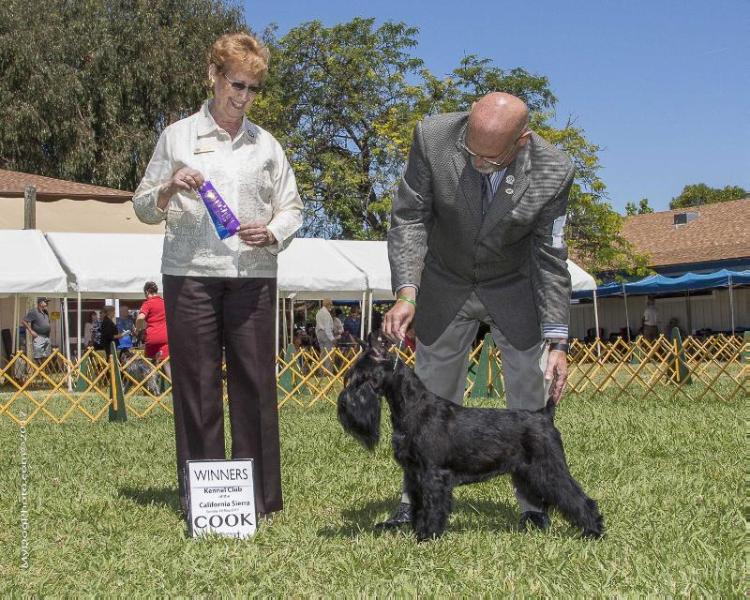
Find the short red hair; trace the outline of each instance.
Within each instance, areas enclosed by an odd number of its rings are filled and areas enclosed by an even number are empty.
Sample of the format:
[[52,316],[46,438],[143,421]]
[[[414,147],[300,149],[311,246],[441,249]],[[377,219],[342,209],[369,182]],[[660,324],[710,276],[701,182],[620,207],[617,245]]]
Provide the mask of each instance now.
[[268,74],[268,65],[270,54],[266,46],[260,41],[248,33],[241,32],[221,35],[214,43],[209,54],[209,65],[215,65],[218,71],[226,73],[229,66],[238,66],[254,75],[262,83]]

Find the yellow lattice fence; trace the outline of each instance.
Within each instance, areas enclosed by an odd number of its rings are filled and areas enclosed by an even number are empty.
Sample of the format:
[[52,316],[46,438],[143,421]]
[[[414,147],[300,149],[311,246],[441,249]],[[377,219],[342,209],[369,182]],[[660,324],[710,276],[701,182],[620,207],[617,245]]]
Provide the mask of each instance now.
[[[640,337],[630,344],[622,339],[610,344],[599,341],[589,344],[573,341],[570,354],[568,392],[592,398],[606,393],[638,399],[683,396],[698,400],[705,397],[726,401],[747,398],[750,394],[750,337],[719,336],[702,340],[690,337],[683,342],[662,336],[652,342]],[[172,412],[171,383],[167,361],[155,364],[136,352],[125,358],[117,369],[114,360],[106,361],[103,353],[88,349],[79,361],[70,361],[57,350],[39,365],[21,351],[0,367],[0,414],[19,424],[40,418],[59,423],[76,418],[97,421],[123,404],[128,415],[140,418],[159,411]],[[278,360],[277,388],[279,407],[291,404],[309,409],[321,402],[333,404],[343,385],[344,375],[359,354],[359,347],[335,348],[322,355],[313,349],[289,350]],[[471,352],[465,395],[502,397],[504,388],[502,377],[502,355],[493,344],[484,342]],[[410,350],[394,349],[405,363],[414,366],[414,356]]]

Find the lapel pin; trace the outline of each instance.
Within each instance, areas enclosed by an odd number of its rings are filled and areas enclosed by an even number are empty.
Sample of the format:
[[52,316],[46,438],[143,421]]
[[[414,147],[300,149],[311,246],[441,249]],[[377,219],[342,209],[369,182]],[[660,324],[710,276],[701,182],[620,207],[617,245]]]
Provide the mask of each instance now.
[[505,191],[506,194],[512,195],[514,192],[515,191],[511,188],[506,188]]
[[511,185],[514,183],[515,179],[516,178],[512,175],[508,175],[505,179],[505,182],[510,185]]

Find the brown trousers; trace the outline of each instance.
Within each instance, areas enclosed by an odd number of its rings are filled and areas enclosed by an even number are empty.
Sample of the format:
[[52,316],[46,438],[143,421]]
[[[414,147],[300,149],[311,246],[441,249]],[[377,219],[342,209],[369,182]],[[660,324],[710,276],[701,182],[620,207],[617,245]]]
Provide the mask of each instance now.
[[254,481],[256,512],[266,514],[282,509],[279,432],[274,355],[274,339],[276,280],[272,278],[219,278],[163,275],[164,294],[173,383],[173,396],[179,494],[183,509],[187,507],[186,460],[225,459],[224,418],[222,395],[222,347],[226,355],[228,396],[232,441],[232,458],[254,458]]

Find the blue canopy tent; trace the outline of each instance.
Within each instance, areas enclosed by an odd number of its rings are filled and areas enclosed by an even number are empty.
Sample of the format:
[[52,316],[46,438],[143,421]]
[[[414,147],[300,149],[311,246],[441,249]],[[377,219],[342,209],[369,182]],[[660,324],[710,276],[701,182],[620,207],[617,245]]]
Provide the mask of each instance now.
[[733,334],[735,329],[734,314],[734,302],[731,288],[735,285],[745,285],[750,284],[750,270],[736,271],[723,269],[710,273],[686,273],[678,277],[669,277],[657,274],[649,276],[637,281],[620,283],[614,282],[603,285],[592,291],[579,291],[573,293],[573,298],[594,297],[606,297],[623,295],[625,302],[625,312],[627,324],[628,336],[630,329],[627,302],[627,295],[641,295],[660,294],[720,288],[729,288],[730,311]]

